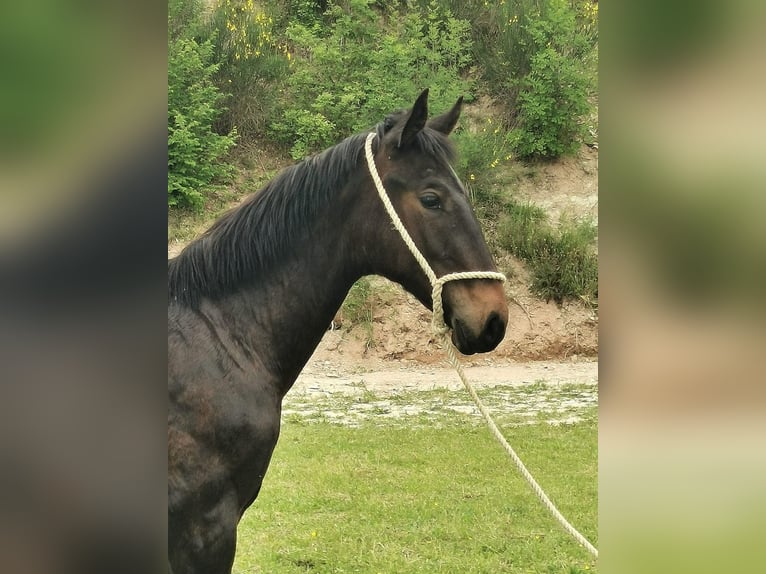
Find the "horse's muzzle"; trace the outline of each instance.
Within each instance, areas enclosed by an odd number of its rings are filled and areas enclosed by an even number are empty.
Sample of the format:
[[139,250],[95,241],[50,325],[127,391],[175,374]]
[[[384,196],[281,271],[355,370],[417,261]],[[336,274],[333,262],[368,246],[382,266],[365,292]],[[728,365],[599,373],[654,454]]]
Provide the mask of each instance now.
[[506,320],[501,317],[499,313],[493,311],[488,317],[480,331],[477,333],[472,332],[466,323],[456,318],[452,318],[452,342],[461,353],[467,355],[488,352],[494,350],[504,338],[506,327]]

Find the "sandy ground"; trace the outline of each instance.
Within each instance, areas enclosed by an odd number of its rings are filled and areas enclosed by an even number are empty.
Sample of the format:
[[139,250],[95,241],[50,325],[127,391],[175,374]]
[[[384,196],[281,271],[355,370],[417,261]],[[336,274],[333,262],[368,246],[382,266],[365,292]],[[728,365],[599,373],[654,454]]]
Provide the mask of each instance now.
[[[349,369],[347,364],[312,358],[283,403],[283,417],[298,415],[304,418],[316,418],[342,425],[355,426],[365,422],[381,423],[438,424],[439,417],[448,412],[474,417],[478,423],[481,416],[455,371],[443,366],[427,366],[420,364],[402,364],[394,369],[390,364],[374,370],[359,366]],[[524,363],[503,360],[482,366],[475,366],[465,369],[468,379],[483,397],[483,401],[498,423],[508,426],[537,423],[543,420],[551,424],[570,424],[578,422],[598,401],[598,364],[593,360],[528,362]],[[446,388],[449,393],[431,394],[427,392]]]

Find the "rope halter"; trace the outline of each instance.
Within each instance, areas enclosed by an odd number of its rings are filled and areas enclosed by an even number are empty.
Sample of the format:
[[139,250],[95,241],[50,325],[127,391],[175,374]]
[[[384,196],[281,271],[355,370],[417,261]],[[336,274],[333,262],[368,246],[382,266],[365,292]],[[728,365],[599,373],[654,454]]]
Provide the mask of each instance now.
[[450,273],[437,278],[435,273],[412,239],[395,210],[385,189],[376,167],[372,151],[372,141],[377,135],[373,132],[367,135],[365,146],[365,153],[368,167],[378,193],[394,226],[427,277],[432,288],[432,303],[433,307],[432,328],[437,335],[446,335],[450,329],[445,323],[443,310],[442,291],[444,284],[450,281],[465,279],[491,279],[503,282],[507,279],[502,273],[490,271],[471,271]]

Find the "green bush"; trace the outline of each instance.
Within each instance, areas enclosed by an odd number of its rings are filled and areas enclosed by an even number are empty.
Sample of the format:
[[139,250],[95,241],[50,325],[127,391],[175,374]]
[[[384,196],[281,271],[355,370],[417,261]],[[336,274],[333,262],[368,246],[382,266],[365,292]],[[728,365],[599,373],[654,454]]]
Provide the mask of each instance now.
[[595,304],[598,296],[598,262],[592,246],[595,235],[595,228],[587,222],[565,224],[557,233],[542,233],[535,243],[536,254],[531,263],[533,273],[532,290],[545,299],[561,303],[568,298],[577,298],[589,304]]
[[532,46],[524,25],[530,19],[540,19],[545,12],[546,1],[534,0],[520,0],[488,3],[484,0],[440,0],[443,4],[453,11],[457,16],[471,21],[472,45],[472,59],[479,67],[479,71],[490,94],[503,104],[508,117],[512,117],[517,91],[517,81],[528,73]]
[[284,108],[279,119],[270,125],[270,136],[291,147],[293,157],[298,159],[338,141],[347,135],[375,124],[391,111],[404,107],[425,87],[430,87],[429,103],[434,110],[448,109],[460,95],[470,94],[471,82],[461,78],[460,74],[470,61],[470,38],[468,22],[456,19],[433,2],[424,10],[414,9],[391,19],[377,11],[373,0],[348,0],[343,3],[330,3],[325,13],[323,26],[292,23],[285,32],[296,54],[283,96]]
[[496,219],[503,202],[502,198],[503,194],[502,188],[496,184],[500,176],[498,168],[509,162],[512,158],[511,151],[505,137],[505,131],[497,120],[487,117],[480,127],[460,127],[452,137],[458,149],[458,157],[455,168],[457,173],[470,193],[473,204],[482,219]]
[[512,144],[517,155],[523,158],[555,158],[575,151],[584,133],[583,116],[590,110],[587,99],[589,84],[582,59],[587,49],[586,38],[577,32],[575,15],[562,0],[552,0],[547,19],[532,22],[526,27],[534,47],[528,75],[522,80],[517,102],[519,126],[512,133]]
[[183,36],[175,38],[171,35],[169,43],[168,76],[168,206],[186,206],[199,209],[204,201],[204,191],[217,179],[224,178],[232,173],[232,167],[222,159],[235,143],[236,135],[234,131],[223,135],[213,132],[213,125],[220,114],[224,97],[213,82],[212,78],[219,66],[212,62],[213,44],[212,39],[199,43],[193,38]]
[[532,273],[532,291],[546,300],[552,299],[560,304],[566,299],[579,299],[589,304],[595,304],[598,297],[598,262],[594,247],[597,231],[589,221],[565,221],[555,230],[548,224],[545,212],[537,206],[508,201],[505,206],[505,213],[499,223],[499,236],[501,245],[513,255],[526,262]]
[[220,88],[231,96],[227,106],[217,123],[220,130],[226,131],[236,127],[238,134],[247,141],[257,140],[265,134],[267,124],[279,110],[277,94],[281,91],[284,80],[289,74],[292,55],[278,29],[279,11],[289,8],[271,3],[256,3],[252,0],[229,0],[218,2],[207,20],[206,35],[215,38],[213,60],[220,65],[215,77]]
[[520,203],[513,201],[508,201],[504,207],[504,213],[500,221],[500,234],[502,246],[515,256],[525,261],[530,262],[534,260],[539,237],[544,234],[550,234],[546,213],[542,208],[530,203]]
[[576,17],[577,29],[586,39],[589,45],[594,46],[598,43],[598,20],[599,6],[597,0],[572,0],[573,7]]
[[168,37],[170,42],[178,39],[182,37],[193,37],[201,24],[202,0],[168,0]]
[[483,0],[440,0],[462,18],[470,18],[472,23],[473,61],[477,63],[488,92],[502,108],[506,127],[515,128],[509,142],[518,156],[524,158],[554,158],[575,150],[583,132],[581,121],[589,110],[587,97],[592,88],[592,79],[588,73],[590,54],[597,41],[598,8],[591,0],[520,0],[488,4]]

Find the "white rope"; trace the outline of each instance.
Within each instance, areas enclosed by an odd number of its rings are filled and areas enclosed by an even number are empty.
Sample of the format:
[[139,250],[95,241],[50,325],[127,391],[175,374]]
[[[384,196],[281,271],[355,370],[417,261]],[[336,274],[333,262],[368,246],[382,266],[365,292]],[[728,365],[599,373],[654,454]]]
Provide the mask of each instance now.
[[497,427],[487,409],[478,396],[474,388],[467,378],[461,364],[458,359],[449,336],[449,327],[445,324],[443,316],[442,287],[448,281],[464,279],[492,279],[502,281],[507,280],[502,273],[479,271],[451,273],[438,278],[410,236],[392,205],[377,171],[372,150],[372,143],[376,133],[369,133],[365,143],[365,154],[369,170],[379,195],[396,229],[428,278],[432,286],[432,296],[433,308],[432,327],[435,333],[442,338],[451,364],[455,369],[488,425],[492,433],[508,454],[540,500],[567,532],[593,555],[598,558],[598,551],[581,533],[574,528],[558,510],[531,474]]

